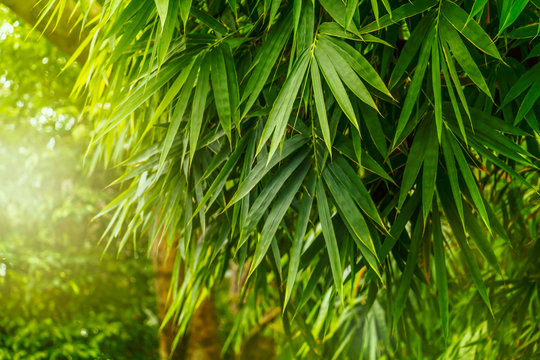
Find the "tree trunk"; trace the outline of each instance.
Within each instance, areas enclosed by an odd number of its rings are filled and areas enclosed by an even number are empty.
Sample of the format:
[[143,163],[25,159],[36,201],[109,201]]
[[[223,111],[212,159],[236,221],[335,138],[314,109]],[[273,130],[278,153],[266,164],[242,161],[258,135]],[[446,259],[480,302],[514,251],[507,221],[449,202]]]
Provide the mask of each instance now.
[[[173,322],[169,321],[162,330],[159,335],[160,345],[159,349],[160,359],[164,360],[168,359],[177,360],[215,360],[220,358],[221,348],[220,335],[218,329],[218,321],[213,299],[209,297],[202,302],[195,312],[189,329],[189,333],[179,340],[179,344],[172,355],[171,352],[173,343],[177,333],[177,329]],[[168,251],[166,241],[155,241],[152,256],[156,290],[158,305],[158,312],[160,320],[162,321],[172,300],[168,295],[171,283],[177,251],[176,244]]]
[[[169,291],[174,268],[176,247],[172,247],[171,251],[167,251],[167,246],[165,241],[155,241],[152,253],[152,259],[154,276],[155,288],[157,300],[158,314],[160,321],[162,321],[172,300],[168,296]],[[164,360],[169,358],[173,360],[181,360],[185,359],[185,352],[181,342],[173,354],[171,352],[173,343],[177,333],[177,328],[170,320],[159,333],[159,349],[160,359]]]

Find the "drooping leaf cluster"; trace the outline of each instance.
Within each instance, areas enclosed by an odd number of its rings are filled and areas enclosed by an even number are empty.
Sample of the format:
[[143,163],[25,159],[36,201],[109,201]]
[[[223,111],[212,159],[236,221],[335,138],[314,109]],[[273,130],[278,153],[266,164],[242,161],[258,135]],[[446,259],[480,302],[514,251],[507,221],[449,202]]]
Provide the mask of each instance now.
[[[276,304],[281,307],[283,327],[297,356],[341,357],[370,349],[392,331],[410,356],[414,356],[412,334],[448,340],[465,329],[452,325],[452,317],[466,316],[459,293],[473,293],[456,285],[463,281],[476,289],[470,302],[486,321],[470,321],[472,332],[465,337],[484,351],[502,350],[522,356],[538,355],[538,243],[538,149],[540,80],[539,1],[415,1],[299,0],[131,1],[105,0],[101,17],[87,20],[92,29],[84,44],[90,55],[74,92],[87,94],[87,110],[97,121],[89,157],[124,165],[123,193],[102,212],[114,214],[106,235],[121,247],[132,238],[150,234],[150,241],[178,242],[184,281],[176,280],[169,317],[185,330],[199,299],[222,281],[240,281],[243,307],[259,315]],[[516,348],[505,348],[508,339],[491,345],[484,331],[516,319],[511,307],[519,304],[525,329]],[[447,348],[423,343],[419,348],[436,355],[447,350],[450,358],[463,344]],[[232,344],[246,331],[238,323],[226,345]],[[425,314],[435,314],[437,319],[428,330],[421,323]],[[355,348],[356,337],[363,336],[363,348]],[[231,262],[241,270],[230,276]]]

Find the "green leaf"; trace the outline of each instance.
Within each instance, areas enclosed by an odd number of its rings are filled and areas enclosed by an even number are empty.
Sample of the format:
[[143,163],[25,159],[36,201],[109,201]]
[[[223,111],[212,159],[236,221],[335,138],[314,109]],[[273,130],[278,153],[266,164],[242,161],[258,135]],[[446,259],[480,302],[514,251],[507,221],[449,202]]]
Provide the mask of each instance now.
[[241,231],[238,247],[242,246],[246,238],[255,227],[263,216],[265,212],[270,206],[272,202],[284,185],[286,181],[294,176],[293,174],[302,163],[308,153],[304,151],[294,156],[288,164],[280,169],[272,178],[269,183],[264,186],[251,207],[249,213],[246,218],[246,222]]
[[[492,97],[483,75],[474,61],[472,57],[456,31],[449,26],[443,26],[443,30],[442,32],[443,36],[449,45],[453,55],[472,81],[487,95],[492,99]],[[443,21],[442,25],[444,25]]]
[[415,136],[407,158],[400,189],[400,193],[398,205],[400,209],[406,198],[409,191],[412,187],[415,181],[425,157],[428,140],[430,136],[432,125],[431,123],[424,122],[419,128]]
[[326,40],[326,37],[320,37],[319,42],[317,46],[318,54],[322,54],[332,61],[334,68],[343,82],[360,100],[377,110],[377,106],[368,90],[350,65],[332,45],[332,43]]
[[432,45],[432,65],[432,84],[434,95],[434,109],[436,125],[437,135],[439,142],[441,141],[442,125],[442,93],[440,61],[440,55],[439,42],[437,36]]
[[413,215],[416,211],[420,202],[420,192],[415,192],[410,199],[406,201],[400,211],[398,212],[397,217],[390,229],[390,233],[391,234],[387,235],[378,251],[378,257],[383,260],[389,253],[394,246],[402,232],[404,231],[407,224]]
[[290,76],[288,76],[283,87],[280,92],[273,105],[259,142],[257,154],[273,133],[271,145],[268,156],[268,162],[274,154],[283,138],[295,100],[306,73],[310,58],[309,52],[305,52],[297,61]]
[[[446,215],[452,229],[454,236],[463,252],[464,259],[470,271],[472,279],[476,286],[481,297],[491,311],[492,309],[486,287],[482,278],[479,267],[467,242],[463,228],[458,216],[452,200],[449,196],[449,192],[447,186],[443,183],[438,185],[438,193]],[[439,177],[440,181],[443,177]]]
[[210,59],[212,88],[213,90],[214,98],[220,123],[228,138],[231,139],[231,100],[229,94],[229,82],[227,76],[227,70],[222,49],[218,47],[213,50],[209,55]]
[[384,229],[385,227],[373,200],[359,177],[345,160],[345,159],[339,156],[332,162],[327,164],[327,168],[334,174],[335,178],[339,180],[343,185],[343,188],[366,214]]
[[214,18],[205,12],[201,11],[194,7],[190,9],[190,13],[194,16],[200,21],[207,26],[218,33],[223,34],[227,34],[229,31],[224,25]]
[[327,117],[325,101],[323,93],[322,85],[317,60],[313,59],[311,66],[311,77],[313,89],[314,101],[316,106],[319,123],[320,124],[323,137],[329,152],[331,155],[332,142],[332,138],[330,134],[330,130]]
[[179,0],[180,2],[180,14],[184,24],[184,27],[186,27],[187,22],[189,18],[192,2],[192,0]]
[[357,119],[349,97],[337,72],[334,66],[333,61],[325,52],[320,50],[318,46],[315,49],[315,56],[318,64],[319,64],[324,77],[330,88],[336,100],[343,111],[355,127],[357,129],[359,129]]
[[169,4],[169,0],[155,0],[156,5],[157,9],[161,22],[162,27],[164,27],[167,16]]
[[150,74],[137,86],[135,90],[128,95],[124,95],[124,100],[118,105],[110,119],[105,122],[100,124],[99,128],[101,133],[105,133],[116,126],[129,115],[131,114],[141,107],[144,103],[173,78],[190,61],[189,57],[185,56],[163,68],[161,70],[158,74]]
[[343,283],[342,278],[343,274],[340,256],[331,216],[324,188],[322,179],[319,179],[317,186],[317,202],[320,221],[326,245],[335,287],[343,302]]
[[428,36],[432,28],[433,22],[433,16],[425,16],[420,21],[417,26],[415,26],[409,38],[401,50],[399,57],[394,67],[390,77],[390,89],[394,88],[396,84],[400,81],[403,75],[414,58],[421,46]]
[[396,325],[403,312],[408,296],[411,285],[412,277],[417,264],[420,247],[423,236],[423,225],[422,216],[417,217],[411,239],[411,243],[401,280],[399,286],[393,305],[393,327],[395,328]]
[[192,67],[195,62],[196,58],[193,59],[187,66],[183,68],[179,75],[171,85],[160,103],[157,107],[148,124],[146,128],[145,133],[153,126],[158,118],[174,99],[178,94],[182,88],[185,83],[188,76],[191,72]]
[[340,57],[363,79],[378,90],[392,98],[391,94],[378,73],[364,56],[350,45],[343,41],[329,37],[321,37],[328,41],[332,47],[336,50]]
[[449,317],[449,305],[448,288],[444,247],[443,237],[439,212],[436,199],[434,199],[433,202],[432,223],[433,245],[435,268],[435,279],[438,297],[439,309],[445,341],[448,337]]
[[[228,177],[234,168],[240,157],[243,153],[248,141],[250,132],[245,134],[245,135],[236,146],[235,150],[230,155],[213,182],[207,190],[203,198],[199,203],[197,207],[193,213],[196,214],[200,211],[215,193],[219,193],[225,184]],[[212,205],[210,203],[208,206]]]
[[538,79],[531,87],[520,106],[518,112],[514,121],[514,124],[516,124],[531,111],[533,107],[537,102],[540,97],[540,79]]
[[295,230],[289,257],[289,265],[284,299],[283,310],[286,308],[292,293],[296,280],[304,242],[303,242],[309,220],[311,213],[313,203],[316,180],[315,173],[312,173],[307,182],[306,191],[303,195],[300,204],[300,208],[296,223]]
[[359,103],[360,113],[369,132],[371,138],[382,156],[386,158],[388,151],[386,144],[386,138],[382,128],[381,122],[378,117],[378,114],[371,108],[362,103]]
[[432,28],[425,40],[420,51],[419,60],[417,65],[403,105],[401,111],[398,121],[396,132],[394,139],[394,146],[405,128],[408,122],[415,104],[419,95],[424,76],[428,61],[429,56],[431,49],[431,43],[435,33],[434,28]]
[[497,257],[494,252],[492,245],[489,240],[490,235],[485,232],[481,224],[477,220],[475,216],[469,211],[465,211],[465,228],[470,237],[474,242],[479,250],[490,265],[501,275],[501,270],[498,264]]
[[435,186],[438,167],[439,144],[437,140],[437,135],[435,129],[435,127],[431,126],[431,130],[428,135],[425,151],[423,167],[422,190],[423,218],[424,217],[425,222],[431,208]]
[[346,26],[347,19],[347,9],[345,5],[342,1],[326,0],[319,0],[320,3],[324,9],[337,23],[345,28],[345,29],[354,33],[358,33],[358,29],[354,23],[355,22],[350,22],[348,26]]
[[351,197],[344,194],[339,182],[331,172],[326,169],[323,173],[324,179],[334,199],[340,215],[344,220],[350,229],[350,234],[358,245],[362,254],[366,259],[369,264],[379,277],[381,276],[378,269],[379,261],[377,257],[375,248],[366,222]]
[[345,22],[344,27],[345,29],[349,29],[353,18],[355,14],[358,9],[359,0],[348,0],[346,6]]
[[233,121],[237,128],[240,132],[240,117],[239,106],[240,102],[239,95],[239,88],[236,68],[235,65],[233,55],[230,48],[226,42],[222,48],[223,53],[224,57],[226,70],[227,74],[227,80],[229,95],[231,114]]
[[270,162],[263,161],[262,159],[259,159],[257,164],[249,173],[245,180],[239,184],[235,193],[232,197],[227,207],[229,207],[240,200],[250,192],[254,186],[258,184],[261,179],[277,164],[302,146],[307,142],[307,138],[301,135],[297,135],[285,141],[282,149],[280,153],[274,154]]
[[484,9],[485,6],[488,2],[488,0],[475,0],[472,8],[468,16],[466,23],[467,23],[475,16]]
[[487,54],[502,61],[502,59],[498,51],[496,46],[480,25],[473,21],[467,22],[469,15],[457,5],[450,1],[443,1],[441,8],[441,12],[449,22],[449,23],[475,46],[482,51]]
[[[313,2],[308,0],[304,0],[302,8],[298,26],[295,26],[295,31],[294,33],[297,44],[297,53],[301,54],[305,51],[311,48],[314,40],[314,33],[315,23],[314,6]],[[296,23],[296,17],[295,19],[295,25]],[[295,0],[295,5],[297,3]],[[303,1],[298,1],[299,3]]]
[[490,231],[491,232],[489,220],[485,206],[484,201],[474,177],[470,170],[469,166],[458,143],[452,136],[448,136],[449,143],[452,148],[454,155],[456,159],[462,175],[468,188],[476,208]]
[[189,126],[189,136],[190,158],[190,164],[192,161],[197,147],[197,143],[202,126],[205,109],[206,107],[207,97],[210,87],[209,83],[210,67],[209,59],[207,59],[208,55],[202,60],[202,64],[200,68],[194,95],[192,109]]
[[[458,75],[455,67],[454,62],[450,55],[450,51],[445,41],[442,45],[441,43],[443,52],[446,62],[443,62],[443,72],[447,67],[450,77],[446,75],[445,76],[446,79],[451,78],[454,84],[457,93],[463,107],[469,119],[471,119],[469,108],[462,87],[461,81]],[[455,113],[459,113],[461,112],[456,110],[457,106],[456,103]],[[449,95],[450,93],[451,86],[449,86]],[[446,80],[447,84],[450,84],[448,80]],[[461,119],[461,113],[458,118]],[[461,131],[464,133],[464,130]],[[461,126],[463,127],[463,123]]]
[[[466,144],[467,142],[466,133],[462,117],[460,108],[454,93],[451,81],[451,77],[445,60],[440,63],[442,69],[446,85],[451,102],[458,125],[461,133]],[[457,85],[456,83],[457,90],[465,109],[468,114],[468,106],[462,92],[461,85],[459,82],[459,79],[456,79]],[[441,50],[444,55],[444,51],[442,48]],[[450,58],[448,61],[452,61]],[[460,97],[463,95],[463,98]],[[470,114],[469,117],[470,120]]]
[[520,95],[535,82],[538,81],[538,77],[540,76],[540,64],[537,64],[527,71],[521,75],[519,79],[514,83],[506,95],[501,105],[501,108],[509,104],[513,100],[517,98]]
[[195,61],[194,65],[192,67],[189,75],[179,95],[176,106],[171,118],[171,122],[167,130],[167,133],[164,139],[159,164],[159,171],[162,171],[164,165],[177,133],[184,116],[186,110],[190,102],[191,95],[195,81],[196,81],[200,63],[202,58],[198,57]]
[[292,201],[297,193],[310,167],[310,162],[305,162],[291,177],[291,181],[284,185],[281,190],[279,197],[275,200],[274,205],[267,217],[258,242],[248,276],[248,278],[259,265],[265,256],[270,246],[278,227],[290,206]]
[[448,136],[451,136],[446,130],[443,134],[441,143],[443,155],[445,159],[446,168],[447,172],[447,176],[450,183],[451,190],[458,213],[462,223],[464,223],[464,217],[462,197],[459,182],[458,174],[453,152],[453,151],[449,143]]
[[499,21],[499,30],[497,36],[498,36],[508,27],[513,24],[518,17],[523,11],[529,2],[529,0],[514,0],[510,6],[506,7],[505,11],[501,15],[501,21]]
[[247,114],[257,99],[267,81],[276,61],[286,42],[293,28],[291,15],[289,14],[278,24],[277,24],[264,40],[263,44],[255,57],[253,61],[253,69],[246,85],[240,102],[245,104],[242,117]]
[[392,13],[384,16],[362,28],[359,30],[359,34],[364,34],[379,30],[387,27],[391,25],[396,24],[405,19],[419,14],[424,12],[438,3],[437,1],[433,0],[418,0],[416,1],[407,3],[392,11]]

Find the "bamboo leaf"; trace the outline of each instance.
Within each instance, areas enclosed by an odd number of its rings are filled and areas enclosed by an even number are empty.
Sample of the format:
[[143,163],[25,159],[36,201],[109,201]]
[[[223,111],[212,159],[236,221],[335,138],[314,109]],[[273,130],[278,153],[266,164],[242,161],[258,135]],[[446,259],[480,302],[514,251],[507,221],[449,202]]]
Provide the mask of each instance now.
[[448,338],[449,318],[449,307],[448,286],[446,270],[446,266],[444,248],[443,237],[440,217],[436,199],[434,199],[433,202],[432,223],[433,243],[435,266],[435,279],[437,290],[440,316],[445,340]]
[[344,195],[338,181],[331,172],[324,170],[323,175],[324,179],[336,203],[340,215],[344,220],[350,229],[350,234],[358,245],[363,256],[364,256],[371,267],[379,277],[381,276],[378,269],[379,262],[370,232],[363,217],[351,198]]
[[331,60],[337,73],[343,82],[360,100],[377,110],[377,106],[366,87],[352,68],[334,47],[332,47],[330,42],[325,40],[325,37],[321,37],[317,46],[319,53],[323,53],[327,58]]
[[303,195],[300,205],[300,208],[296,223],[294,236],[290,252],[290,257],[286,285],[283,307],[285,311],[293,290],[296,280],[303,246],[303,242],[312,208],[316,181],[315,172],[308,179],[306,191]]
[[162,27],[166,26],[165,25],[166,20],[169,6],[169,0],[155,0],[156,5],[157,9],[161,22]]
[[309,53],[305,52],[297,61],[291,74],[287,79],[273,105],[259,142],[257,154],[273,133],[270,149],[268,156],[268,162],[274,154],[283,138],[295,100],[306,73],[307,68],[309,64]]
[[456,159],[462,175],[469,190],[471,194],[472,199],[478,211],[487,227],[491,230],[489,220],[482,195],[481,194],[475,179],[470,170],[467,162],[464,155],[457,142],[450,136],[448,136],[449,143],[452,148],[453,152]]
[[273,29],[268,35],[253,61],[253,70],[244,89],[240,103],[245,103],[242,118],[248,113],[260,94],[269,77],[275,63],[287,40],[292,30],[292,17],[288,15],[277,25]]
[[446,215],[452,229],[454,236],[463,252],[464,258],[471,274],[471,276],[478,290],[481,297],[490,310],[491,312],[492,309],[486,287],[481,275],[480,270],[472,252],[467,242],[461,221],[460,222],[451,198],[449,196],[447,187],[443,181],[438,187],[438,193]]
[[191,95],[195,81],[196,81],[201,58],[197,58],[190,71],[190,73],[179,95],[175,109],[171,117],[171,122],[168,129],[163,144],[159,164],[159,172],[163,170],[163,167],[173,144],[175,137],[177,136],[178,130],[182,121],[186,110],[190,102]]
[[491,39],[482,28],[476,22],[472,21],[467,22],[469,15],[457,5],[449,0],[442,3],[441,12],[451,25],[475,46],[482,51],[487,54],[502,61],[502,59],[495,45]]
[[311,77],[313,88],[314,99],[317,111],[319,122],[323,136],[325,142],[329,152],[331,155],[332,142],[332,138],[330,134],[330,130],[327,117],[325,101],[323,93],[322,85],[317,60],[313,59],[311,67]]
[[423,222],[420,215],[416,220],[411,239],[411,243],[407,257],[404,270],[400,281],[398,290],[393,305],[393,327],[395,327],[404,310],[411,284],[412,277],[417,264],[420,247],[423,234]]
[[450,183],[451,190],[458,213],[462,223],[464,223],[464,217],[462,197],[459,182],[457,169],[452,148],[449,142],[448,138],[449,134],[445,131],[443,134],[441,145],[443,154],[445,161],[448,179]]
[[431,42],[435,33],[433,27],[424,42],[420,51],[419,60],[417,65],[410,85],[399,117],[395,136],[394,137],[394,146],[405,128],[408,122],[415,104],[419,95],[425,72],[431,48]]
[[424,220],[426,221],[428,215],[431,208],[438,168],[439,144],[437,140],[437,136],[435,127],[431,126],[431,131],[428,135],[425,151],[423,167],[422,190],[422,199]]
[[320,0],[320,3],[324,9],[338,24],[342,26],[346,29],[354,33],[358,33],[358,29],[354,23],[355,22],[350,22],[349,26],[346,26],[347,19],[347,9],[343,2],[339,1],[327,0]]
[[497,36],[498,36],[508,27],[513,24],[518,17],[523,11],[529,2],[529,0],[514,0],[510,6],[506,7],[506,11],[501,14],[501,21],[499,21],[499,30]]
[[195,153],[200,132],[202,128],[204,114],[206,106],[208,92],[210,88],[209,84],[210,66],[208,59],[204,58],[202,62],[197,80],[197,84],[194,95],[192,109],[189,126],[189,137],[190,159],[190,164],[192,161]]
[[390,77],[390,89],[394,88],[396,84],[400,81],[403,75],[419,50],[422,44],[426,39],[431,30],[433,23],[433,19],[430,15],[422,18],[418,24],[414,29],[402,49],[399,57],[394,67]]
[[402,179],[399,199],[398,204],[398,208],[401,208],[409,191],[412,187],[420,170],[426,154],[426,148],[431,131],[430,130],[432,125],[425,122],[419,128],[409,152]]
[[342,277],[343,273],[341,264],[341,260],[339,255],[339,251],[329,208],[324,188],[322,179],[319,179],[317,186],[317,203],[320,220],[321,225],[325,241],[334,282],[335,288],[343,302],[343,286]]
[[408,4],[403,5],[396,9],[392,10],[392,13],[385,15],[378,20],[373,22],[362,28],[359,31],[360,34],[364,34],[379,30],[387,27],[391,25],[399,23],[400,21],[413,16],[423,13],[430,8],[437,4],[437,1],[431,0],[417,0],[417,1],[406,3]]
[[320,50],[318,45],[315,50],[315,56],[318,64],[319,64],[324,77],[330,88],[336,100],[345,114],[356,128],[359,129],[357,119],[349,97],[337,72],[332,61],[325,52]]
[[298,191],[310,167],[309,162],[305,162],[291,177],[291,181],[283,186],[282,190],[267,218],[263,227],[260,238],[257,245],[248,277],[252,274],[259,265],[265,256],[270,246],[278,227],[290,206],[291,203]]
[[307,138],[297,135],[285,141],[282,150],[279,154],[274,154],[270,162],[266,163],[266,161],[259,160],[257,164],[249,173],[245,180],[239,184],[235,193],[232,197],[227,207],[229,207],[246,196],[257,183],[277,164],[282,160],[286,158],[307,142]]
[[390,91],[388,90],[380,76],[365,57],[360,54],[361,53],[345,42],[331,37],[321,37],[329,41],[329,43],[336,51],[343,60],[363,79],[378,90],[392,98]]
[[472,81],[487,95],[492,99],[492,97],[483,75],[457,33],[449,26],[445,26],[443,31],[443,35],[448,44],[449,45],[453,55]]
[[437,137],[440,143],[441,140],[442,128],[442,93],[440,61],[440,53],[438,37],[437,36],[432,45],[432,84],[434,95],[435,119],[436,123]]
[[337,157],[334,161],[328,164],[327,167],[343,185],[343,189],[348,192],[350,196],[366,214],[383,228],[385,227],[374,202],[369,193],[362,182],[360,178],[342,157]]
[[514,125],[518,123],[529,113],[540,97],[540,80],[537,80],[531,87],[520,106],[518,112],[514,121]]
[[231,139],[231,99],[229,93],[229,82],[226,74],[228,74],[222,49],[221,48],[217,48],[209,54],[210,59],[212,87],[216,106],[220,122],[222,127],[230,141]]

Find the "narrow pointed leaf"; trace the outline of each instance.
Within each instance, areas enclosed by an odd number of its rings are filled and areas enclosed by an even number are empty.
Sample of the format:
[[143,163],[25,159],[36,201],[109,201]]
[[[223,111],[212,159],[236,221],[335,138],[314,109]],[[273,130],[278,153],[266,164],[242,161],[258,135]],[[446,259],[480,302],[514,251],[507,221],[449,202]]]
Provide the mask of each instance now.
[[324,77],[330,88],[336,100],[345,114],[356,128],[358,129],[358,122],[349,97],[335,68],[332,60],[325,52],[316,47],[315,51],[315,55]]
[[331,153],[332,143],[332,139],[330,133],[330,128],[329,128],[327,115],[325,102],[318,64],[316,60],[317,59],[313,59],[311,67],[311,77],[313,89],[313,94],[320,126],[324,141],[328,149],[329,153]]
[[439,212],[436,199],[433,202],[432,223],[433,245],[435,268],[435,279],[437,291],[440,316],[445,340],[448,336],[449,318],[449,307],[448,284],[447,280],[445,256],[443,236]]
[[315,172],[313,176],[309,177],[307,188],[307,191],[303,194],[300,206],[300,210],[297,218],[292,246],[291,246],[288,272],[286,286],[283,309],[286,308],[296,281],[303,246],[303,242],[312,208],[316,181]]
[[435,129],[435,127],[431,126],[432,131],[428,134],[427,143],[425,149],[425,153],[423,166],[422,191],[422,199],[424,220],[426,220],[429,212],[431,208],[438,168],[439,144],[437,140],[437,135]]
[[268,215],[261,233],[261,236],[257,244],[250,271],[248,277],[257,268],[265,256],[269,248],[277,230],[286,212],[289,208],[291,203],[298,191],[310,167],[310,163],[304,163],[291,177],[291,181],[284,185],[282,190],[279,196],[276,200],[272,209]]
[[441,12],[444,16],[452,25],[456,29],[475,46],[487,54],[502,61],[502,59],[498,51],[496,46],[479,24],[474,21],[467,22],[468,17],[468,13],[451,1],[446,1],[442,3]]
[[207,96],[210,88],[209,81],[210,66],[208,59],[204,59],[200,68],[194,95],[191,115],[190,120],[189,131],[190,161],[192,161],[195,152],[197,148],[197,144],[201,129],[202,129],[204,114],[206,106]]
[[393,320],[394,328],[402,314],[406,304],[411,284],[412,277],[417,264],[421,242],[423,235],[423,222],[420,215],[416,220],[411,239],[411,243],[407,257],[404,270],[400,281],[398,290],[393,305]]
[[408,122],[415,104],[419,95],[428,61],[431,48],[431,44],[434,34],[434,29],[432,29],[426,39],[420,51],[419,60],[414,73],[399,117],[395,136],[394,137],[394,146],[405,128]]
[[324,188],[322,179],[319,179],[317,187],[317,203],[319,216],[328,254],[332,273],[336,290],[343,300],[343,287],[342,276],[343,274],[340,256],[331,216],[329,207]]
[[227,70],[223,53],[222,48],[217,48],[209,55],[210,59],[212,88],[218,115],[221,125],[230,141],[231,137],[231,101],[229,93],[229,84],[227,76]]

